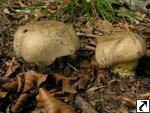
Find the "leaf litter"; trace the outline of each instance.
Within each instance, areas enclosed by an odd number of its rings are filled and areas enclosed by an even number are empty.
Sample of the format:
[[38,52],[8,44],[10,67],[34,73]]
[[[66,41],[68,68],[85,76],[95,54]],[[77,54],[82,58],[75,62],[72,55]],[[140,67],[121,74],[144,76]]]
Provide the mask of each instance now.
[[[37,20],[42,19],[48,19],[42,11],[39,15],[32,15],[29,8],[29,12],[16,8],[22,7],[22,8],[26,7],[31,6],[37,2],[33,2],[34,3],[19,1],[11,1],[11,5],[3,3],[5,5],[0,5],[0,16],[1,20],[0,37],[0,102],[0,112],[5,113],[15,112],[38,113],[42,112],[55,113],[112,113],[121,112],[126,113],[131,112],[135,112],[136,106],[136,99],[150,99],[150,86],[149,69],[150,65],[149,59],[145,58],[140,60],[139,67],[137,76],[126,78],[121,78],[116,75],[112,75],[109,70],[110,69],[105,70],[99,69],[99,66],[95,60],[94,52],[96,43],[96,38],[100,38],[103,33],[108,31],[103,31],[103,27],[108,27],[111,31],[111,26],[108,22],[101,24],[97,22],[93,24],[89,24],[89,22],[87,18],[83,16],[79,18],[81,23],[74,22],[75,29],[78,33],[83,45],[77,53],[77,56],[65,57],[57,60],[52,66],[45,68],[38,67],[30,64],[28,64],[21,59],[15,59],[12,49],[12,45],[13,35],[17,28],[18,27],[33,19]],[[149,24],[143,22],[134,26],[132,26],[124,22],[119,23],[121,24],[113,24],[114,27],[117,27],[122,29],[131,30],[140,34],[144,38],[149,42]],[[66,1],[58,3],[56,8],[48,6],[46,6],[49,13],[54,13],[55,11],[60,9],[68,4],[69,0],[64,0]],[[94,15],[97,15],[93,8]],[[66,21],[62,19],[63,22]],[[141,67],[144,65],[146,67]]]

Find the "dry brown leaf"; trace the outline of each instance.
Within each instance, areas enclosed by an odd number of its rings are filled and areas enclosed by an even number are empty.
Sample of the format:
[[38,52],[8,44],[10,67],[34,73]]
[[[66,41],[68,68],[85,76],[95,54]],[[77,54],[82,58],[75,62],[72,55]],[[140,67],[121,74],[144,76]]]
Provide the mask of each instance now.
[[39,87],[40,85],[41,84],[46,81],[47,75],[35,72],[36,71],[30,70],[29,71],[24,73],[24,77],[25,81],[23,91],[21,92],[26,92],[35,87]]
[[132,107],[136,107],[136,103],[135,99],[128,98],[127,96],[121,96],[121,100],[125,101],[127,105],[128,105]]
[[8,91],[17,91],[18,84],[16,80],[11,80],[13,81],[9,81],[1,86],[1,88],[6,89]]
[[24,86],[23,77],[24,74],[22,73],[18,75],[17,76],[17,81],[18,85],[17,92],[23,91],[22,90]]
[[140,94],[140,97],[143,99],[145,99],[148,98],[146,99],[150,98],[150,92],[148,92],[146,93]]
[[109,32],[113,31],[113,27],[111,23],[109,21],[105,20],[98,19],[96,22],[97,28],[98,30],[103,32],[106,33],[111,33]]
[[62,91],[65,92],[73,94],[77,93],[76,92],[76,90],[72,87],[71,86],[69,83],[70,82],[70,78],[68,78],[64,76],[61,74],[56,73],[52,76],[54,76],[57,82],[62,81]]
[[37,97],[37,101],[38,101],[41,108],[43,108],[44,112],[47,113],[76,113],[74,109],[75,108],[73,108],[70,106],[63,103],[59,100],[53,97],[48,91],[43,88],[40,88],[39,91],[39,93]]
[[11,61],[8,65],[8,67],[7,71],[5,75],[6,78],[10,76],[11,74],[15,72],[19,65],[18,64],[14,56]]
[[128,23],[125,23],[124,26],[125,30],[130,31],[131,31],[129,26]]
[[105,70],[99,70],[96,77],[95,84],[97,86],[101,86],[104,81],[105,81],[106,77],[110,76],[109,75],[109,73]]
[[13,105],[11,109],[13,113],[16,113],[19,109],[19,107],[20,109],[23,104],[28,98],[28,94],[24,93],[25,94],[20,95],[17,101],[14,106]]
[[62,88],[63,92],[72,93],[70,94],[75,94],[76,92],[76,90],[72,87],[71,86],[69,83],[69,80],[67,79],[63,79],[65,80],[62,80],[63,85]]
[[44,113],[44,110],[42,109],[38,109],[36,108],[35,110],[30,113]]
[[78,81],[75,83],[75,85],[78,89],[79,90],[85,90],[85,89],[87,85],[88,80],[89,82],[90,76],[91,75],[85,74],[81,74],[79,77]]
[[39,19],[42,17],[44,17],[44,15],[41,11],[37,10],[36,9],[34,15],[37,21]]
[[5,98],[7,94],[7,92],[0,91],[0,99]]
[[[55,13],[56,11],[65,7],[70,3],[70,0],[65,0],[61,1],[51,1],[52,2],[54,3],[55,2],[55,4],[58,4],[56,5],[48,5],[49,7],[47,9],[48,12],[51,13]],[[49,0],[49,2],[45,3],[47,4],[50,4],[50,2]]]
[[99,65],[95,59],[92,59],[90,63],[90,66],[93,68],[97,68]]
[[61,0],[60,6],[59,4],[58,9],[60,9],[66,7],[70,2],[70,0],[63,0],[62,2]]
[[46,10],[50,13],[54,13],[58,10],[55,8],[50,8],[50,7]]
[[127,24],[129,23],[117,23],[119,24],[115,24],[112,26],[116,29],[125,29],[127,31],[131,31],[130,28],[131,26]]
[[26,7],[26,3],[25,5],[22,1],[17,1],[16,4],[17,5],[21,7]]
[[33,73],[30,71],[26,72],[24,74],[24,79],[25,83],[24,81],[24,87],[22,92],[26,92],[34,87],[36,87],[35,84],[35,77],[34,79],[35,75],[34,77],[34,71]]

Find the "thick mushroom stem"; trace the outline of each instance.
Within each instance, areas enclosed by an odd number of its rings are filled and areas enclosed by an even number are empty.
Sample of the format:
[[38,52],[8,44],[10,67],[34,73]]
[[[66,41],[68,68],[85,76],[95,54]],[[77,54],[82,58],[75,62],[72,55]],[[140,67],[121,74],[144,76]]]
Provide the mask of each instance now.
[[135,75],[135,70],[138,64],[138,60],[134,60],[134,61],[127,62],[115,65],[111,67],[111,72],[115,74],[117,74],[123,77],[126,77],[131,75]]

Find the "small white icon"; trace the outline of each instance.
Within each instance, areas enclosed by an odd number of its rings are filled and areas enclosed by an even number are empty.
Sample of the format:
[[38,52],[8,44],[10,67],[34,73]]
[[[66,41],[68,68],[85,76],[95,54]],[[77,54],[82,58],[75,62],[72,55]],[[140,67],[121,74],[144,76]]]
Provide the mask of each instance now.
[[150,101],[148,100],[137,100],[137,113],[150,113]]

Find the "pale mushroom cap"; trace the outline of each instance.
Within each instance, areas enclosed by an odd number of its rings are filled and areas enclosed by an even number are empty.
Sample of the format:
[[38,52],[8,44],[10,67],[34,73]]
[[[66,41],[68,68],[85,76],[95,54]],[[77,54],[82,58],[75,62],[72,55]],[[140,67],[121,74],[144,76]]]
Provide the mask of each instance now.
[[23,57],[27,62],[34,63],[41,65],[45,65],[45,66],[49,65],[53,63],[55,59],[60,57],[74,54],[76,50],[78,50],[80,47],[80,41],[76,33],[72,27],[70,26],[68,26],[63,23],[55,21],[35,21],[37,22],[32,22],[28,23],[25,25],[20,27],[15,34],[14,39],[14,51],[15,51],[17,56],[19,57]]
[[99,39],[97,44],[96,51],[96,59],[98,63],[99,63],[101,68],[105,68],[113,65],[130,61],[136,60],[143,56],[146,50],[146,44],[144,40],[139,36],[138,35],[131,32],[125,31],[117,31],[119,32],[114,32],[110,34],[105,35]]

